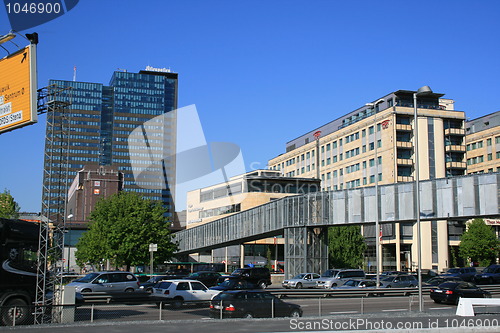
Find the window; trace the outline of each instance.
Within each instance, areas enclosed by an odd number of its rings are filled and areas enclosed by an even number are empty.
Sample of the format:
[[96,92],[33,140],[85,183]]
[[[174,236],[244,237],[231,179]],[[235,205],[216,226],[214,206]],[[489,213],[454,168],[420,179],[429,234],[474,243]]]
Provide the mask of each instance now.
[[336,163],[338,159],[337,155],[333,156],[333,163]]
[[370,184],[374,183],[375,181],[375,177],[376,176],[372,175],[370,177]]
[[366,131],[364,128],[362,131],[362,137],[365,137],[366,135]]
[[331,158],[327,158],[327,160],[326,164],[329,165],[331,164]]
[[382,157],[380,156],[377,158],[378,160],[377,162],[379,166],[380,165],[382,164]]
[[382,147],[381,140],[380,138],[377,142],[377,147],[380,148]]
[[367,166],[367,162],[365,161],[362,162],[363,168],[364,169],[366,169]]
[[336,147],[337,149],[337,141],[334,141],[332,145],[334,150]]
[[362,148],[362,153],[366,153],[366,145],[363,145]]
[[492,160],[492,153],[489,153],[487,156],[487,160],[490,161]]
[[339,139],[339,146],[342,146],[342,139]]
[[492,140],[493,139],[489,138],[487,140],[487,146],[491,146],[492,144]]
[[372,167],[375,165],[375,160],[374,159],[370,159],[369,162],[369,166]]
[[381,123],[377,124],[377,132],[380,132],[381,130]]
[[327,144],[326,147],[326,151],[330,151],[330,144]]
[[374,143],[370,143],[369,146],[369,150],[371,150],[369,151],[374,150]]
[[373,134],[374,132],[374,126],[370,126],[368,130],[369,130],[369,134]]

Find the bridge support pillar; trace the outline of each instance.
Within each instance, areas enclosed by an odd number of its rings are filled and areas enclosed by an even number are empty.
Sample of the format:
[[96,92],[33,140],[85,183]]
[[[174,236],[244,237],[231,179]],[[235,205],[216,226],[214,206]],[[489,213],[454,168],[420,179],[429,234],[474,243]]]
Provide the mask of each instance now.
[[323,226],[321,227],[301,227],[285,228],[284,232],[285,244],[285,278],[290,278],[300,273],[307,272],[314,272],[321,273],[328,268],[328,228]]

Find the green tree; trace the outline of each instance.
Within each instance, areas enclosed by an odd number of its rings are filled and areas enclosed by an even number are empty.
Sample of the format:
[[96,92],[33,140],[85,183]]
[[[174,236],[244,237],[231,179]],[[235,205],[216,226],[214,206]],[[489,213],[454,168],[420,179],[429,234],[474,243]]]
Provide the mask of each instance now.
[[364,253],[367,247],[365,240],[361,233],[361,227],[356,225],[351,226],[340,226],[330,227],[328,231],[329,253],[329,259],[330,267],[343,268],[359,268],[363,266]]
[[160,202],[144,199],[134,192],[121,192],[99,201],[90,216],[90,223],[89,230],[82,236],[77,245],[76,257],[79,265],[89,262],[93,264],[98,264],[105,260],[109,260],[116,266],[126,265],[128,270],[131,265],[141,265],[149,263],[149,244],[154,243],[158,245],[158,250],[154,255],[154,263],[161,263],[171,258],[177,247],[173,242],[169,224],[164,216],[166,211]]
[[11,219],[20,217],[19,216],[19,212],[20,208],[16,201],[15,201],[13,197],[7,189],[5,189],[3,193],[0,193],[0,217],[3,218],[11,218]]
[[470,260],[474,262],[479,262],[481,266],[487,266],[493,262],[494,262],[498,254],[500,244],[492,227],[485,224],[484,219],[475,219],[469,223],[467,231],[462,234],[459,250],[460,256],[466,260]]

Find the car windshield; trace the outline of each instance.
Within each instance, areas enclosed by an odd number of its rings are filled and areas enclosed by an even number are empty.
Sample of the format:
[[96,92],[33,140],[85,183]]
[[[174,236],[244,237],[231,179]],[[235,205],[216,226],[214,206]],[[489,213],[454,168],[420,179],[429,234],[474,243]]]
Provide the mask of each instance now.
[[222,284],[221,282],[220,286],[225,287],[232,287],[237,284],[238,280],[228,279],[229,280],[225,280]]
[[235,269],[237,270],[233,271],[231,275],[235,275],[237,276],[241,275],[246,271],[243,269]]
[[292,278],[295,279],[303,279],[306,274],[302,273],[300,274],[299,274]]
[[487,273],[494,273],[495,271],[495,267],[488,267],[482,272]]
[[459,273],[459,269],[457,268],[453,268],[451,269],[450,269],[446,272],[449,273]]
[[149,283],[155,283],[164,279],[166,277],[164,276],[154,276],[152,277],[145,282]]
[[359,281],[354,280],[350,280],[348,281],[343,285],[349,286],[353,286],[353,287],[358,285],[359,283]]
[[332,277],[336,275],[338,271],[334,270],[328,270],[324,272],[321,276],[322,277]]
[[74,282],[78,282],[89,283],[93,281],[96,277],[100,275],[99,273],[89,273],[83,277],[74,281]]
[[458,283],[450,282],[446,282],[439,285],[440,290],[441,289],[454,289],[457,284]]

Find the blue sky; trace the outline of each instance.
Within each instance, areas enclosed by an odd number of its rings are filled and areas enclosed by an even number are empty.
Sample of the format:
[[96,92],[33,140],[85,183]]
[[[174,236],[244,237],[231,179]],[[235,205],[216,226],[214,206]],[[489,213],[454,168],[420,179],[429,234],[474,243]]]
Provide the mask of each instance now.
[[[208,142],[234,142],[241,147],[247,170],[266,166],[267,160],[284,152],[285,143],[346,113],[399,89],[415,90],[424,85],[456,101],[455,107],[472,119],[500,110],[500,37],[500,1],[423,0],[418,2],[373,0],[343,1],[280,1],[194,1],[126,0],[114,1],[82,0],[75,8],[59,18],[22,33],[38,32],[40,40],[38,48],[38,87],[46,86],[49,79],[73,80],[73,67],[77,65],[77,80],[108,84],[113,71],[119,68],[136,72],[148,66],[170,68],[179,74],[179,107],[195,104]],[[37,124],[0,135],[1,158],[0,169],[0,190],[9,189],[24,211],[40,212],[45,116],[41,116]],[[0,7],[0,35],[10,30],[4,7]]]

